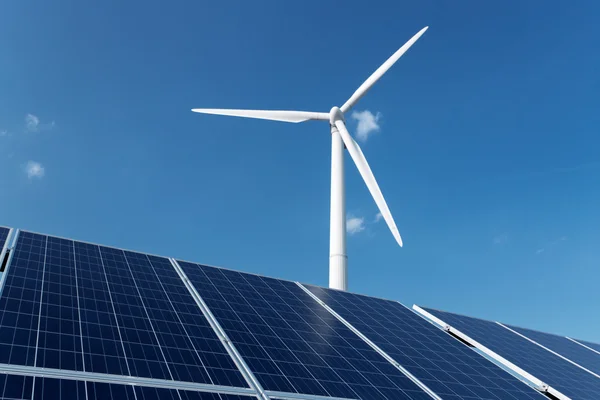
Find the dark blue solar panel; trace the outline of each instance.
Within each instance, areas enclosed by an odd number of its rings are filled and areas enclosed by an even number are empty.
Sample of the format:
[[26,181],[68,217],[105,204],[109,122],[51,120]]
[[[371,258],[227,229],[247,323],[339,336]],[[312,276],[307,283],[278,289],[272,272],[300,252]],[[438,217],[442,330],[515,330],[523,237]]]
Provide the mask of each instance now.
[[245,396],[183,390],[166,389],[122,384],[72,380],[0,374],[0,400],[138,400],[256,400],[256,396]]
[[268,390],[360,399],[431,399],[428,395],[339,321],[294,283],[184,262],[179,262],[182,268],[211,310],[263,387]]
[[50,237],[45,237],[43,275],[43,281],[37,356],[35,366],[79,371],[83,370],[83,359],[80,329],[79,306],[77,290],[78,285],[72,241]]
[[587,341],[580,340],[576,339],[578,342],[598,352],[600,352],[600,344],[595,343]]
[[0,301],[0,362],[33,366],[187,381],[202,383],[248,387],[244,379],[168,259],[29,233],[21,232],[7,276],[5,291]]
[[256,396],[243,396],[226,394],[203,392],[166,389],[150,387],[136,387],[135,392],[138,400],[256,400]]
[[594,352],[562,336],[537,331],[513,326],[505,324],[510,328],[533,340],[551,350],[595,373],[600,374],[600,354]]
[[33,378],[29,377],[12,375],[0,374],[0,400],[31,400],[33,384]]
[[6,278],[0,301],[0,363],[15,364],[33,366],[35,359],[39,318],[44,260],[46,245],[46,237],[22,232],[19,237],[18,244],[14,250],[11,264],[6,271]]
[[597,400],[600,392],[600,380],[594,376],[522,337],[493,322],[431,309],[425,309],[431,314],[485,346],[537,378],[573,399],[590,400]]
[[[9,229],[4,227],[0,227],[0,252],[4,246],[10,230]],[[0,262],[2,261],[1,259]]]
[[397,302],[305,285],[312,292],[374,343],[441,397],[445,399],[541,399],[545,397],[441,330]]

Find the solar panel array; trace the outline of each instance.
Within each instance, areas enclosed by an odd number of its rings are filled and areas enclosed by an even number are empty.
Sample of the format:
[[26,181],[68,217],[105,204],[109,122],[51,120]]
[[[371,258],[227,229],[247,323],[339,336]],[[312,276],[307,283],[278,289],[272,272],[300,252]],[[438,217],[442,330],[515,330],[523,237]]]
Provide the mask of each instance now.
[[494,322],[432,309],[423,308],[428,312],[506,359],[572,399],[591,400],[597,400],[600,392],[600,379],[592,375],[578,367]]
[[600,354],[594,352],[570,340],[565,337],[524,328],[507,325],[506,326],[520,333],[551,350],[565,357],[581,366],[590,370],[595,373],[600,375]]
[[421,381],[444,399],[476,398],[497,399],[542,399],[543,396],[514,377],[422,318],[398,302],[305,285],[313,293],[395,360],[406,368]]
[[345,326],[294,283],[285,281],[179,261],[180,266],[198,291],[263,387],[268,390],[335,397],[362,399],[430,399],[427,394]]
[[[399,303],[208,266],[18,230],[0,292],[0,399],[133,399],[221,400],[276,399],[401,399],[420,400],[431,399],[458,400],[539,399],[542,395]],[[593,390],[568,368],[554,373],[569,378],[577,398],[588,399]],[[0,248],[6,240],[9,230],[0,226]],[[550,370],[563,365],[545,365]]]
[[0,363],[75,371],[249,388],[248,384],[168,259],[20,231],[8,271],[0,303]]

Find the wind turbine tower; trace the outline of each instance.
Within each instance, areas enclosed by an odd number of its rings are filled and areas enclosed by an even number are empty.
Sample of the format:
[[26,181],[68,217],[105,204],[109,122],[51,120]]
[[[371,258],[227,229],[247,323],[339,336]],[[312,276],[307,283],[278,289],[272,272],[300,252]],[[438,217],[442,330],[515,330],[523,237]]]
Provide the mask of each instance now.
[[397,227],[385,200],[363,153],[360,147],[347,130],[344,116],[409,48],[421,37],[428,27],[424,27],[399,49],[374,72],[354,93],[341,107],[334,106],[328,113],[318,112],[274,110],[207,109],[197,108],[191,110],[200,113],[261,119],[295,123],[311,120],[320,120],[329,122],[331,134],[331,187],[330,210],[330,245],[329,268],[329,288],[347,291],[348,278],[347,273],[346,232],[346,217],[344,171],[344,146],[349,153],[397,243],[402,247],[403,243]]

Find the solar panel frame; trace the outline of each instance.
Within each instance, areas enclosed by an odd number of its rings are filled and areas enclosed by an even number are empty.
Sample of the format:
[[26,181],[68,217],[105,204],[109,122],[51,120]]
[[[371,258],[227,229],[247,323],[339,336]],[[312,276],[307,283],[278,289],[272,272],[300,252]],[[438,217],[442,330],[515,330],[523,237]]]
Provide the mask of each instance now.
[[[4,262],[5,253],[9,250],[11,243],[14,239],[14,229],[12,228],[0,226],[0,235],[4,237],[1,242],[0,247],[0,263]],[[4,284],[10,263],[10,259],[12,258],[12,254],[9,255],[5,271],[2,273],[0,273],[0,297],[2,294]]]
[[596,352],[594,353],[600,354],[600,344],[595,343],[587,341],[566,337],[570,340],[586,348],[591,351]]
[[491,396],[540,400],[544,397],[541,393],[467,347],[462,343],[444,333],[400,302],[309,285],[301,285],[341,319],[359,331],[370,342],[388,357],[394,365],[399,364],[409,374],[435,394],[437,398],[460,398],[469,399]]
[[600,380],[569,362],[503,326],[499,323],[433,309],[418,307],[423,311],[419,312],[425,316],[429,315],[442,322],[442,326],[451,327],[454,332],[461,332],[465,338],[488,350],[489,355],[498,361],[511,359],[509,364],[518,365],[520,371],[527,370],[527,374],[543,384],[549,393],[560,399],[574,399],[595,400],[600,389]]
[[[278,291],[276,291],[265,282],[270,282],[276,286],[283,285],[277,290],[293,290],[294,296],[300,296],[292,300],[299,310],[306,306],[302,301],[308,301],[320,313],[334,320],[338,327],[343,327],[346,337],[357,342],[364,352],[367,347],[372,358],[376,358],[378,362],[385,366],[386,373],[391,373],[391,376],[401,376],[406,382],[410,382],[410,390],[417,390],[410,393],[420,399],[431,399],[430,395],[425,392],[406,376],[399,371],[359,337],[340,322],[317,302],[302,290],[295,282],[267,277],[218,267],[209,266],[193,262],[180,261],[182,260],[175,260],[191,283],[210,308],[237,349],[248,364],[257,378],[261,383],[267,395],[273,398],[299,399],[306,398],[361,398],[360,393],[353,393],[352,396],[338,397],[340,392],[322,392],[300,391],[288,382],[288,386],[284,388],[274,388],[271,381],[263,379],[269,369],[261,371],[253,361],[252,351],[257,351],[262,356],[256,356],[260,360],[268,361],[269,368],[285,377],[285,375],[264,349],[260,342],[256,342],[251,349],[245,349],[254,339],[254,332],[263,338],[273,334],[278,340],[289,340],[282,331],[289,328],[278,326],[278,317],[272,318],[268,316],[273,304],[280,304],[292,311],[286,314],[286,318],[281,320],[289,324],[294,324],[294,318],[299,318],[298,323],[302,320],[296,308],[289,306]],[[248,332],[236,331],[235,325],[242,321],[237,315],[238,311],[245,318],[250,318],[252,314],[258,312],[252,310],[255,306],[262,310],[259,325],[250,323],[251,328]],[[252,281],[254,286],[262,281],[264,287],[252,286],[245,288],[235,287],[235,281],[240,279]],[[262,308],[257,305],[250,306],[247,299],[257,295],[267,304],[268,308]],[[223,276],[213,276],[209,278],[204,272],[207,268],[213,274],[223,274]],[[375,386],[371,386],[371,393],[364,396],[382,395],[376,392]],[[205,285],[213,285],[218,281],[219,290],[209,289]],[[290,348],[286,345],[281,350],[287,349],[281,354],[289,354]],[[229,299],[212,297],[224,295],[231,296]],[[311,371],[318,372],[316,367],[311,367]],[[276,329],[280,334],[274,334],[272,329]],[[258,333],[264,328],[270,331]],[[293,345],[295,351],[302,351]],[[329,364],[325,363],[326,368],[330,368]],[[311,379],[318,382],[311,374]],[[232,288],[225,287],[232,284]],[[294,329],[298,329],[298,326],[294,325]],[[274,312],[279,315],[279,310]],[[299,342],[300,347],[304,346]],[[358,375],[356,379],[361,379]],[[237,311],[233,310],[237,307]]]
[[[543,332],[540,332],[525,328],[522,328],[497,322],[498,324],[520,336],[521,336],[535,344],[591,374],[600,379],[600,375],[592,369],[600,370],[600,355],[591,352],[564,337]],[[563,349],[561,350],[555,347],[560,344],[549,345],[548,341],[554,338],[545,338],[548,336],[554,337],[565,342],[561,345],[568,344],[571,350]],[[577,353],[572,350],[582,350]],[[574,355],[578,359],[573,359]]]
[[104,382],[78,378],[66,377],[50,377],[30,375],[4,374],[0,375],[0,400],[13,400],[17,399],[30,400],[54,399],[67,400],[207,400],[248,400],[257,399],[256,394],[235,394],[219,392],[210,392],[186,389],[163,388],[154,386],[136,385],[120,382]]

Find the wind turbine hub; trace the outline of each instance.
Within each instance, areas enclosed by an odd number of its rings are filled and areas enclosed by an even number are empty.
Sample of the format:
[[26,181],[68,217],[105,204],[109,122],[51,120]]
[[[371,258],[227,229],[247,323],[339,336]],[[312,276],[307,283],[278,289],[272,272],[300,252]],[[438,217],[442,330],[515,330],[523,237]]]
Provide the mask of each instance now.
[[329,114],[330,118],[330,123],[331,125],[335,125],[335,121],[340,120],[345,122],[344,116],[340,108],[336,106],[335,106],[330,110]]

